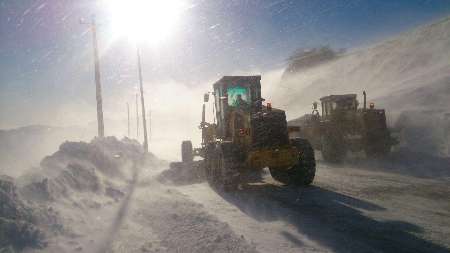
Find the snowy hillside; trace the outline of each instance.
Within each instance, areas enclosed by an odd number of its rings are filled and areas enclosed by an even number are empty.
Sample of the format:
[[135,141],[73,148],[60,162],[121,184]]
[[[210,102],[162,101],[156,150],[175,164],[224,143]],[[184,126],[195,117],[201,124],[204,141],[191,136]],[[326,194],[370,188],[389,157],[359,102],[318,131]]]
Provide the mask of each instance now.
[[[288,118],[293,119],[310,112],[312,102],[317,101],[320,97],[331,94],[357,93],[361,101],[363,89],[367,91],[369,102],[375,102],[376,107],[388,109],[388,122],[391,126],[395,126],[399,116],[405,117],[413,112],[415,118],[411,123],[415,125],[423,125],[422,121],[418,115],[433,115],[433,121],[437,122],[436,129],[428,129],[433,133],[423,133],[423,135],[435,135],[436,130],[440,130],[438,140],[443,135],[448,139],[448,126],[450,115],[450,17],[433,24],[423,26],[368,48],[356,50],[334,61],[296,73],[282,80],[277,88],[273,89],[272,99],[274,103],[287,110]],[[442,147],[442,153],[448,153],[448,147]],[[444,146],[449,144],[438,143],[438,146]]]
[[[309,110],[309,105],[320,97],[332,93],[361,93],[364,88],[367,92],[370,99],[376,101],[387,101],[391,102],[399,98],[404,94],[410,94],[419,91],[424,96],[431,93],[437,95],[428,105],[433,108],[444,108],[449,109],[450,104],[445,102],[449,95],[450,91],[446,90],[447,94],[442,93],[450,82],[450,17],[434,24],[424,26],[368,48],[354,51],[336,60],[298,73],[282,81],[275,95],[274,99],[285,107],[295,111],[305,108]],[[409,109],[414,102],[409,101],[406,105]],[[285,96],[294,92],[297,96]],[[396,110],[406,109],[399,106]],[[430,87],[424,91],[423,87]],[[419,101],[418,106],[423,101]]]

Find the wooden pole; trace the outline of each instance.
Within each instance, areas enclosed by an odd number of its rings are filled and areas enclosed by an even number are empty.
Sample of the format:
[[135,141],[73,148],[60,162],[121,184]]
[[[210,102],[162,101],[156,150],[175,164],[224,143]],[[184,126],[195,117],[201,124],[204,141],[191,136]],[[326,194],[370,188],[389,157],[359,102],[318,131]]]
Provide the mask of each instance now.
[[139,111],[138,106],[138,95],[136,92],[136,139],[140,138],[139,137],[139,114],[138,109]]
[[149,137],[147,138],[149,138],[149,142],[150,142],[152,135],[152,130],[151,126],[152,122],[151,113],[151,109],[149,109],[148,118],[149,123],[148,126],[149,124],[148,130],[149,128],[149,134],[148,132]]
[[96,19],[94,15],[93,15],[91,19],[91,22],[87,22],[81,21],[82,24],[86,24],[90,25],[93,41],[93,49],[94,59],[95,75],[96,91],[97,113],[98,133],[98,137],[104,137],[104,125],[102,105],[102,94],[101,83],[99,58],[98,49],[97,32],[96,23]]
[[144,139],[143,143],[144,151],[147,152],[148,152],[148,138],[147,133],[146,118],[145,107],[143,86],[142,73],[141,62],[140,51],[138,47],[137,51],[139,79],[140,85],[141,102],[142,114],[143,129]]

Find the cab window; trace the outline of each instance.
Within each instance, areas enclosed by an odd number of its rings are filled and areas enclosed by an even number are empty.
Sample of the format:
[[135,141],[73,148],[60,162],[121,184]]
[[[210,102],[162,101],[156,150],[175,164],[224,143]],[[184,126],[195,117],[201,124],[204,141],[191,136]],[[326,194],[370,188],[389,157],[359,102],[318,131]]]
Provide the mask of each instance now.
[[228,105],[231,106],[235,107],[245,105],[249,105],[250,101],[250,96],[248,88],[247,88],[240,86],[233,86],[235,87],[230,87],[227,89],[228,99]]

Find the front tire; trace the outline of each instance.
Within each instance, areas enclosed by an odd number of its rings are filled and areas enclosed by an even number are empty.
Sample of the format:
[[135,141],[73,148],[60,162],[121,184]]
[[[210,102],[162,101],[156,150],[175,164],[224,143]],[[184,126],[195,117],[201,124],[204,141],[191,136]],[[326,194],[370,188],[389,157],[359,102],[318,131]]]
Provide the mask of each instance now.
[[315,175],[316,171],[316,167],[314,151],[312,147],[308,141],[300,138],[296,138],[291,140],[291,144],[297,148],[299,152],[299,156],[298,163],[290,168],[286,169],[280,168],[269,168],[271,173],[272,177],[278,181],[287,185],[309,185],[313,182]]
[[233,145],[228,143],[223,143],[215,147],[209,147],[207,150],[206,175],[209,183],[212,187],[222,191],[233,191],[237,189],[239,185],[241,176],[239,169],[241,164],[239,161],[236,150],[235,150]]

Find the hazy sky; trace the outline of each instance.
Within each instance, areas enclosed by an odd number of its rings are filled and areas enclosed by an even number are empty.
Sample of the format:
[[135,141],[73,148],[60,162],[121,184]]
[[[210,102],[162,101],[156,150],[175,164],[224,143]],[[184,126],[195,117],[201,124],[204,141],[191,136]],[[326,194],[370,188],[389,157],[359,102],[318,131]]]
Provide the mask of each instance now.
[[[232,0],[216,1],[186,0],[190,7],[183,13],[178,26],[169,38],[156,48],[142,44],[145,83],[155,85],[170,81],[184,84],[188,87],[228,74],[239,72],[262,72],[283,67],[284,61],[294,49],[327,44],[336,48],[351,48],[365,46],[387,37],[450,14],[450,1],[446,0],[356,0],[352,1],[336,0],[312,0],[308,1],[294,0]],[[80,24],[79,18],[89,18],[91,14],[96,14],[99,24],[99,44],[101,51],[101,71],[106,104],[128,91],[128,96],[134,93],[133,88],[136,84],[136,66],[135,47],[124,39],[113,39],[113,28],[102,6],[95,1],[79,0],[0,0],[0,128],[7,128],[36,123],[49,124],[51,120],[75,123],[86,119],[77,114],[71,115],[70,111],[90,111],[95,102],[92,60],[91,34],[85,25]],[[94,120],[93,113],[85,118]]]

